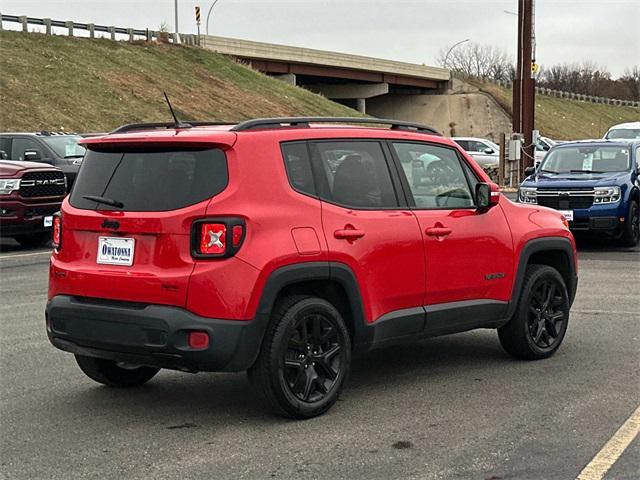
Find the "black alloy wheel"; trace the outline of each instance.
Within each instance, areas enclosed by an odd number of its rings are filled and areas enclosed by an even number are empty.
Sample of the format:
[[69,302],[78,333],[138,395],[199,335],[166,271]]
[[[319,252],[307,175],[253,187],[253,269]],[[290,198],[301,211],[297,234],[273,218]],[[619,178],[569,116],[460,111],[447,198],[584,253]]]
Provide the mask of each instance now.
[[563,278],[555,268],[545,265],[528,265],[516,310],[509,322],[498,329],[499,339],[504,349],[513,356],[520,359],[533,360],[547,358],[554,354],[560,346],[565,336],[568,327],[570,304],[569,295]]
[[257,359],[248,372],[249,379],[275,413],[291,418],[305,419],[321,415],[334,405],[345,383],[349,371],[351,359],[351,344],[349,332],[340,312],[325,299],[302,295],[293,295],[281,299],[274,310]]
[[337,330],[328,317],[320,313],[315,313],[299,318],[290,332],[283,362],[283,377],[292,394],[302,401],[309,402],[316,402],[323,399],[334,386],[341,372],[342,364],[342,358],[339,354],[342,347]]
[[528,322],[529,334],[533,342],[542,349],[552,348],[560,338],[560,334],[563,330],[566,322],[566,315],[564,309],[564,298],[560,291],[556,282],[552,279],[545,279],[540,281],[536,284],[535,289],[532,293],[529,305],[529,315]]

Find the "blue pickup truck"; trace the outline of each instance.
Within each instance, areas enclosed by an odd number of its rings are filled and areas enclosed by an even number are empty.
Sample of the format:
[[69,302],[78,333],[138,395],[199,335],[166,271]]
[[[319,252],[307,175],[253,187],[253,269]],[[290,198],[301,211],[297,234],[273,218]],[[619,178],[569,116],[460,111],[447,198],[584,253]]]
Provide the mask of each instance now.
[[639,211],[640,197],[640,140],[592,140],[565,143],[554,146],[538,166],[528,168],[525,172],[527,177],[519,188],[518,202],[541,205],[561,211],[569,222],[570,229],[575,232],[586,232],[619,239],[626,245],[636,246],[640,239],[640,215]]

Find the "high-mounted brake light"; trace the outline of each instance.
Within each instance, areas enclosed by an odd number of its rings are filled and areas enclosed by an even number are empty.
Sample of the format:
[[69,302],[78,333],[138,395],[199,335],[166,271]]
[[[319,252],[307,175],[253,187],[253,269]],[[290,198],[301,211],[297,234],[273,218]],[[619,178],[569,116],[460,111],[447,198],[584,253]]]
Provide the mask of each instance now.
[[62,223],[61,217],[60,213],[56,213],[53,218],[52,229],[52,242],[53,246],[56,250],[60,250],[61,245]]
[[234,255],[241,246],[245,236],[245,223],[243,219],[232,217],[203,219],[195,221],[192,228],[192,256],[196,258],[209,258],[228,257]]

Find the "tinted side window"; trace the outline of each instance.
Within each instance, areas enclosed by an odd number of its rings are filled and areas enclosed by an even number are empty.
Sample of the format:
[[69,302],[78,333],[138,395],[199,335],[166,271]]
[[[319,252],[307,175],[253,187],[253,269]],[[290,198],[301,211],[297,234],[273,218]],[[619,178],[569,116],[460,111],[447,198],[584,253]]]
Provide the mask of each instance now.
[[398,201],[393,186],[387,163],[380,143],[371,141],[341,141],[339,142],[314,142],[310,144],[311,157],[320,197],[330,202],[349,207],[358,208],[381,209],[398,207]]
[[482,153],[484,153],[484,149],[490,148],[489,146],[481,142],[475,141],[471,142],[470,143],[471,151]]
[[282,150],[285,162],[285,166],[290,184],[296,191],[316,197],[316,192],[308,151],[307,143],[290,143],[282,145]]
[[460,160],[455,150],[450,148],[418,143],[393,143],[394,148],[400,159],[404,173],[407,179],[417,208],[468,208],[474,205],[473,195],[466,175]]
[[24,151],[34,151],[38,152],[40,159],[46,158],[46,153],[44,149],[35,140],[28,138],[23,138],[15,137],[12,143],[12,147],[10,157],[11,160],[24,161]]
[[456,140],[454,141],[464,149],[462,150],[469,151],[469,141],[465,140]]

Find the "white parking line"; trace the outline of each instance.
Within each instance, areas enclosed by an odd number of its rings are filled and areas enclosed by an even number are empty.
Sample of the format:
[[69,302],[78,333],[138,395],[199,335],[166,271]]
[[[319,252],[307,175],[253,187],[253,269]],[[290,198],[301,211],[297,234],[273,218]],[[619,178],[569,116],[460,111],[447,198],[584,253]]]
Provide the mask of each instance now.
[[23,257],[41,255],[51,255],[52,251],[46,251],[44,252],[36,252],[23,254],[7,255],[0,255],[0,260],[12,258]]
[[617,431],[578,476],[576,480],[601,480],[608,471],[620,457],[631,442],[633,441],[640,431],[640,405]]

